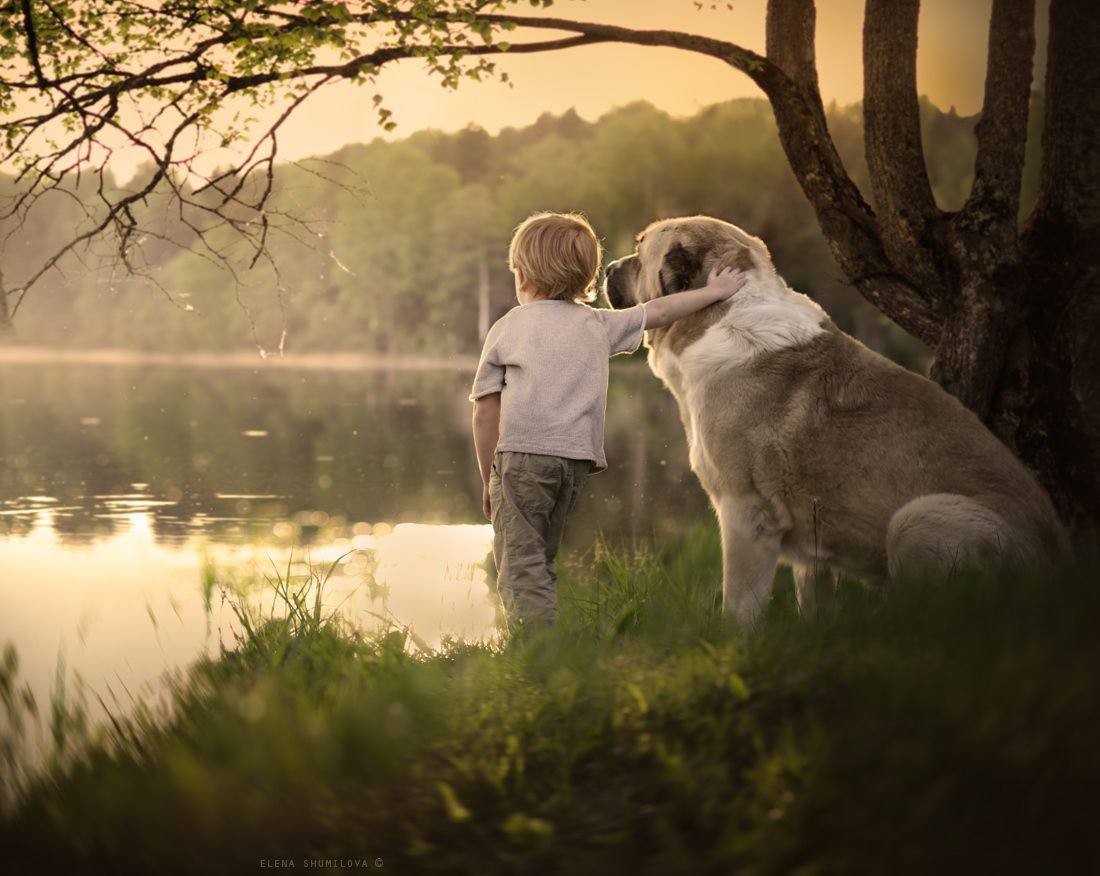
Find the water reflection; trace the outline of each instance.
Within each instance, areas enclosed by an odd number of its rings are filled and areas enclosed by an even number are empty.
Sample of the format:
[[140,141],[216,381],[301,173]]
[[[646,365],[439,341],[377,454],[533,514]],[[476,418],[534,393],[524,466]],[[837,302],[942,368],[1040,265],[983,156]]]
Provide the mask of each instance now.
[[[224,610],[207,624],[199,585],[204,562],[213,562],[221,575],[243,579],[291,556],[325,562],[352,551],[334,576],[330,595],[366,625],[389,614],[430,643],[445,635],[477,637],[492,633],[495,609],[484,576],[491,535],[480,514],[480,487],[469,434],[468,373],[457,371],[376,372],[360,373],[241,368],[234,370],[5,362],[0,374],[0,641],[14,641],[35,691],[47,690],[62,647],[70,664],[110,703],[233,632]],[[638,363],[615,364],[608,406],[608,471],[592,479],[567,532],[567,547],[589,547],[597,530],[615,540],[667,533],[704,513],[705,501],[689,472],[680,424],[671,400]]]
[[[222,371],[165,367],[7,364],[0,371],[0,535],[25,535],[44,499],[57,500],[55,526],[62,543],[78,543],[111,535],[119,528],[120,501],[154,510],[154,536],[161,540],[183,542],[199,529],[220,542],[271,538],[276,521],[293,520],[297,539],[308,543],[318,529],[299,515],[319,511],[336,521],[379,520],[462,523],[479,521],[479,491],[469,433],[468,374],[461,372],[297,372],[286,369]],[[671,399],[637,362],[616,368],[608,403],[608,471],[593,479],[579,509],[575,529],[629,538],[675,529],[684,515],[701,512],[705,502],[688,471],[681,428]]]
[[[2,543],[5,573],[0,589],[4,610],[0,639],[17,646],[23,676],[43,703],[53,683],[60,654],[92,695],[87,705],[94,719],[128,711],[136,700],[152,701],[162,693],[161,674],[185,665],[200,653],[215,653],[220,643],[230,648],[241,628],[223,595],[271,608],[273,591],[267,579],[276,574],[301,582],[312,567],[336,566],[322,594],[325,611],[339,611],[366,630],[394,624],[409,628],[424,645],[437,646],[445,636],[476,640],[491,639],[497,632],[496,600],[489,586],[485,563],[493,538],[489,525],[357,524],[358,534],[299,548],[211,542],[199,536],[186,545],[167,544],[156,537],[153,514],[146,510],[127,513],[124,526],[109,537],[77,545],[63,543],[54,525],[54,508],[42,508],[25,536]],[[198,582],[205,566],[212,565],[229,588],[206,608]]]

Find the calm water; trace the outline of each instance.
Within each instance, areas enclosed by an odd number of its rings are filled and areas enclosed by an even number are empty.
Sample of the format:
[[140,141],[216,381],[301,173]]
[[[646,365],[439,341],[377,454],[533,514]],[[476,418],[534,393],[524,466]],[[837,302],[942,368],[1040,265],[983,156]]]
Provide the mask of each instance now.
[[[492,533],[480,514],[480,488],[469,432],[468,374],[456,371],[340,371],[116,365],[3,363],[0,379],[0,641],[17,645],[24,677],[40,695],[49,690],[60,656],[112,710],[155,690],[152,680],[233,636],[231,614],[216,597],[207,613],[200,584],[204,566],[213,566],[224,582],[255,582],[290,561],[331,562],[342,556],[327,598],[365,626],[389,617],[433,644],[445,635],[479,638],[493,635],[496,612],[485,569]],[[681,428],[673,402],[640,362],[624,362],[613,369],[607,427],[608,470],[592,479],[566,535],[567,549],[590,547],[597,530],[615,541],[666,534],[705,513],[705,500],[689,471]]]

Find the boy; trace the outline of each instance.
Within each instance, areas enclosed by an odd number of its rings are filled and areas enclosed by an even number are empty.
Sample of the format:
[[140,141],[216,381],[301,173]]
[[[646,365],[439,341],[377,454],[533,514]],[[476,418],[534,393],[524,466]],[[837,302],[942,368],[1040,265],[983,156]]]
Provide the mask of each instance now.
[[705,287],[661,297],[623,310],[593,309],[583,302],[592,299],[602,251],[591,225],[580,215],[543,213],[531,216],[515,230],[508,255],[519,304],[493,325],[487,336],[469,400],[474,401],[473,436],[483,484],[483,509],[494,527],[494,551],[499,589],[510,629],[526,625],[553,625],[556,612],[556,579],[554,561],[566,520],[589,474],[606,468],[603,441],[610,356],[636,351],[646,330],[662,327],[736,293],[745,281],[739,271],[712,272]]

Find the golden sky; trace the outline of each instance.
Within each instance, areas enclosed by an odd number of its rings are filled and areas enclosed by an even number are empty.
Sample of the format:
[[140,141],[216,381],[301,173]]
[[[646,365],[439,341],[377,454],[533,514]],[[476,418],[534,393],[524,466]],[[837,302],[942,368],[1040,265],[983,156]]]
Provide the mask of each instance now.
[[[474,122],[494,132],[502,127],[528,125],[545,111],[560,113],[574,106],[584,118],[594,119],[609,109],[642,98],[675,115],[688,115],[707,105],[732,98],[761,96],[750,80],[716,60],[673,49],[610,45],[577,48],[553,53],[502,58],[498,65],[512,77],[513,88],[497,83],[465,83],[455,92],[447,92],[423,74],[422,65],[414,60],[393,65],[380,76],[380,85],[399,126],[390,137],[401,137],[423,128],[455,130]],[[981,105],[991,0],[924,0],[919,23],[918,89],[943,108],[954,105],[961,114],[975,113]],[[733,11],[697,10],[691,0],[558,0],[548,14],[648,28],[670,28],[723,37],[763,53],[765,0],[734,0]],[[369,108],[369,93],[343,82],[315,96],[283,130],[279,152],[288,159],[329,151],[350,142],[366,141],[382,134]],[[818,0],[817,50],[820,81],[825,100],[850,103],[861,99],[861,34],[864,0]],[[1046,44],[1045,14],[1040,16],[1039,45]],[[1047,0],[1038,3],[1045,13]]]
[[[369,89],[340,80],[314,95],[284,124],[279,135],[279,158],[285,161],[329,153],[347,144],[368,141],[380,136],[395,140],[427,127],[453,131],[475,123],[494,133],[503,127],[529,125],[545,112],[561,113],[572,108],[591,121],[612,108],[643,99],[676,116],[690,115],[705,106],[733,98],[762,96],[749,79],[718,60],[674,49],[602,44],[543,54],[500,56],[497,66],[511,77],[512,87],[496,81],[462,83],[457,91],[448,91],[426,75],[422,62],[411,60],[391,64],[379,75],[379,85],[398,128],[387,135],[378,127]],[[982,100],[991,0],[922,0],[918,55],[918,90],[943,108],[954,106],[963,115],[979,111]],[[543,14],[619,24],[637,28],[669,28],[715,36],[763,53],[766,0],[733,0],[732,11],[721,1],[717,10],[697,9],[693,0],[559,0]],[[817,0],[817,55],[821,89],[826,102],[852,103],[862,98],[861,37],[864,0]],[[247,154],[249,145],[235,147],[235,151],[211,149],[205,144],[194,168],[204,173]],[[148,155],[120,144],[110,163],[120,180],[129,179]],[[1049,0],[1038,0],[1036,84],[1041,86]],[[556,32],[543,30],[511,33],[510,42],[553,37]],[[273,104],[257,121],[271,123],[285,107]],[[522,1],[515,7],[524,14],[538,14]]]

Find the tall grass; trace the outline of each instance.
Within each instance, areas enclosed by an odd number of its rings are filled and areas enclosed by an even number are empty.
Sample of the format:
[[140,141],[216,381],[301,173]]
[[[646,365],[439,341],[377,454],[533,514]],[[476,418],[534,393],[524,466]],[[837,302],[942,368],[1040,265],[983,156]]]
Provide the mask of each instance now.
[[943,584],[878,590],[849,585],[814,620],[799,619],[786,577],[759,628],[746,631],[724,621],[717,593],[720,570],[715,534],[704,528],[662,548],[615,549],[603,544],[562,571],[558,628],[522,640],[425,648],[397,626],[369,636],[319,606],[318,582],[281,575],[281,599],[263,614],[241,606],[243,635],[231,652],[197,663],[174,689],[174,717],[166,723],[140,714],[86,743],[80,755],[39,775],[0,828],[9,859],[37,866],[190,872],[240,872],[277,858],[362,860],[395,872],[546,873],[777,873],[1090,872],[1100,865],[1100,753],[1097,742],[1100,593],[1087,563],[1049,581],[961,578]]

